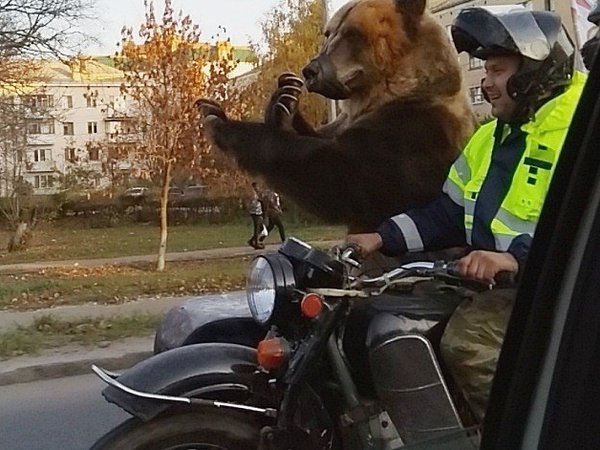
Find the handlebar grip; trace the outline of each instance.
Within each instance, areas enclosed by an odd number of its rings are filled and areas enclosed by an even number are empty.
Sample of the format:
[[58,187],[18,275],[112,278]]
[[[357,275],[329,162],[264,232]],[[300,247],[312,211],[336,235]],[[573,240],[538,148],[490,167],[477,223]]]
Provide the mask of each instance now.
[[507,271],[503,271],[498,273],[495,277],[496,285],[498,287],[508,287],[516,285],[516,273]]
[[[516,273],[507,271],[502,271],[497,273],[495,277],[496,284],[495,288],[511,287],[516,285]],[[447,272],[449,275],[465,279],[461,275],[457,269],[457,261],[452,261],[447,263]]]
[[355,267],[360,267],[361,255],[360,248],[357,244],[346,242],[342,244],[337,246],[337,251],[338,249],[340,259],[344,262],[348,263]]

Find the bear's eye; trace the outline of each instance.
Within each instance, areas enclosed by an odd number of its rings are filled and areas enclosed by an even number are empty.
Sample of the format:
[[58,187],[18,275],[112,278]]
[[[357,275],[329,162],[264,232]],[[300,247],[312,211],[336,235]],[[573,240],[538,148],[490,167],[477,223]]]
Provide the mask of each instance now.
[[348,27],[343,30],[342,34],[345,40],[358,40],[362,38],[362,33],[358,28],[354,27]]
[[328,38],[331,34],[332,33],[328,30],[325,30],[324,35],[325,38]]

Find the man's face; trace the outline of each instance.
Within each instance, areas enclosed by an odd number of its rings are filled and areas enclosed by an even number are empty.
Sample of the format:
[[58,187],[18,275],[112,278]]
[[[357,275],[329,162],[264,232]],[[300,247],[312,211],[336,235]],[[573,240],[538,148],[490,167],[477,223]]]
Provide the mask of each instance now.
[[485,63],[485,76],[482,82],[482,87],[485,91],[489,99],[492,106],[492,115],[499,119],[507,122],[512,120],[518,104],[508,95],[506,87],[508,79],[517,72],[520,66],[520,57],[509,55],[505,56],[492,56],[487,59]]

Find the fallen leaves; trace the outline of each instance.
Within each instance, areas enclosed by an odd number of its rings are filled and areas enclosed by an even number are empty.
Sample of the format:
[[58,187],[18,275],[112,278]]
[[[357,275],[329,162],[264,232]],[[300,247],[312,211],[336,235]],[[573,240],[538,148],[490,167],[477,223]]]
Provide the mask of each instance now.
[[21,311],[87,303],[106,304],[119,304],[133,301],[140,297],[153,296],[179,296],[211,294],[243,289],[248,257],[231,259],[178,262],[170,262],[166,272],[155,272],[153,263],[140,263],[129,265],[109,265],[93,267],[73,266],[40,270],[36,272],[24,274],[0,276],[0,309]]

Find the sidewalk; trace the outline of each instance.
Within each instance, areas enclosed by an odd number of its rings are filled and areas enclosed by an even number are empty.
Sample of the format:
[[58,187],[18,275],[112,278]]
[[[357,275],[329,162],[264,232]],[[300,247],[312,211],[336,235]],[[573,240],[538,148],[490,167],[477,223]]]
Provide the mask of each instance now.
[[[30,382],[42,379],[64,377],[91,373],[91,363],[112,370],[120,370],[125,369],[152,355],[154,335],[145,337],[134,337],[111,342],[102,342],[93,347],[79,346],[75,345],[46,350],[37,355],[20,356],[0,362],[0,385]],[[59,319],[70,320],[86,317],[99,317],[122,316],[144,313],[159,315],[164,314],[170,309],[192,298],[200,297],[179,297],[147,298],[118,305],[99,305],[89,304],[73,306],[66,306],[23,312],[0,312],[0,333],[16,327],[29,325],[41,316],[51,316]],[[46,262],[0,265],[0,273],[14,273],[39,270],[54,267],[92,267],[110,264],[128,264],[155,260],[157,255],[142,255],[136,256],[83,260],[50,261]],[[280,244],[273,244],[262,250],[255,250],[245,247],[215,249],[173,253],[167,253],[166,261],[181,261],[224,258],[240,256],[258,255],[267,251],[276,251]],[[340,241],[319,241],[311,243],[322,248],[331,248]]]
[[[156,254],[142,255],[120,257],[89,259],[79,259],[23,263],[0,265],[0,273],[8,273],[31,272],[50,268],[87,267],[96,267],[106,265],[124,265],[141,262],[154,262],[157,258]],[[167,262],[172,261],[189,261],[207,259],[232,258],[242,256],[257,255],[269,251],[276,251],[280,246],[280,244],[268,244],[265,249],[255,250],[247,246],[243,247],[233,247],[191,251],[167,253],[165,258]],[[314,241],[309,244],[318,246],[322,248],[330,248],[339,243],[339,241]]]

